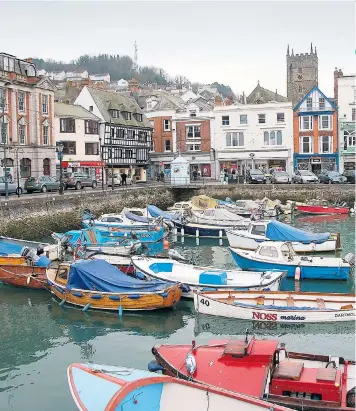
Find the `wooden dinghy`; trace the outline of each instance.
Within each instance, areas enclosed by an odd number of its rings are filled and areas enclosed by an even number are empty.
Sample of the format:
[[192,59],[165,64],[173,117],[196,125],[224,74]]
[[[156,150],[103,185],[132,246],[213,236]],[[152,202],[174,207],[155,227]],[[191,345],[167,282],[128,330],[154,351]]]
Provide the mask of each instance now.
[[103,260],[86,260],[69,265],[64,263],[60,265],[55,273],[48,272],[48,281],[51,292],[65,303],[81,307],[85,310],[89,309],[96,309],[116,311],[123,310],[137,311],[142,310],[153,310],[172,307],[179,302],[181,295],[180,284],[171,284],[160,281],[145,281],[130,277],[115,267]]
[[215,388],[177,379],[146,371],[129,368],[94,364],[73,364],[68,367],[67,375],[71,393],[76,405],[80,411],[113,411],[118,410],[153,411],[179,411],[183,410],[206,411],[252,411],[265,410],[286,411],[291,409],[280,406],[276,406],[261,400]]
[[183,297],[192,298],[194,290],[233,290],[257,290],[268,289],[276,291],[280,288],[280,284],[284,275],[283,271],[265,272],[250,272],[238,270],[223,270],[212,267],[200,267],[166,258],[153,258],[142,256],[133,256],[131,260],[137,272],[142,273],[147,277],[170,282],[178,282],[183,284]]
[[[305,411],[355,411],[355,387],[356,383],[355,374],[356,370],[355,361],[349,361],[337,356],[310,354],[299,352],[287,352],[284,344],[276,340],[260,340],[253,337],[249,339],[246,333],[246,338],[241,340],[215,340],[203,345],[196,345],[194,340],[192,344],[168,345],[157,345],[152,348],[152,352],[156,359],[156,369],[162,369],[165,374],[192,381],[229,390],[262,399],[266,398],[270,402]],[[151,370],[154,365],[150,363]]]
[[331,322],[354,321],[355,317],[356,298],[355,294],[328,294],[300,292],[256,292],[246,291],[244,292],[211,292],[195,293],[194,298],[195,310],[200,313],[246,320],[250,320],[272,322],[295,323],[322,323]]
[[22,256],[12,256],[4,257],[0,257],[0,282],[8,285],[30,289],[44,289],[47,283],[46,270],[47,270],[45,266],[34,266],[31,261]]

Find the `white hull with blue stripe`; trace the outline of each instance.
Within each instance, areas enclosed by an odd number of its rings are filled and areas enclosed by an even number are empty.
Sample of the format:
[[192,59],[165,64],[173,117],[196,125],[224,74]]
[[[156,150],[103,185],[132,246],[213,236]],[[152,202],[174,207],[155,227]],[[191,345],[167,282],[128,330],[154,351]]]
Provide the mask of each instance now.
[[232,290],[263,290],[267,289],[275,291],[279,289],[284,273],[275,271],[273,272],[250,272],[238,270],[221,270],[211,267],[200,267],[169,259],[153,258],[142,256],[132,256],[132,263],[137,271],[143,274],[148,278],[160,279],[169,282],[183,284],[182,289],[182,297],[193,299],[194,291]]

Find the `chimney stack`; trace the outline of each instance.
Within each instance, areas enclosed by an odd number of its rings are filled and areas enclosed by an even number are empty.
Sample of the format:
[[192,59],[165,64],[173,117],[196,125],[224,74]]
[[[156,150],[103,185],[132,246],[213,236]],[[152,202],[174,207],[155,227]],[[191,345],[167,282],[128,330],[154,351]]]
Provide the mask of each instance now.
[[218,93],[215,97],[215,106],[222,106],[223,104],[221,96]]
[[344,76],[342,70],[335,67],[334,74],[334,98],[337,105],[338,103],[338,79]]

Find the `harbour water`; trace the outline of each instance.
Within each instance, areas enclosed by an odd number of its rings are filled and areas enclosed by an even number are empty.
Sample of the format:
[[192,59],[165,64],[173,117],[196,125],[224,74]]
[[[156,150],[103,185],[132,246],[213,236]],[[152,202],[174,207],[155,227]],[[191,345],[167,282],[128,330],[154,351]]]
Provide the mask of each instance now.
[[[291,325],[242,322],[234,320],[205,316],[195,317],[192,301],[183,301],[173,310],[150,313],[118,315],[98,312],[83,312],[74,308],[60,307],[46,291],[26,291],[0,285],[0,410],[23,411],[76,411],[69,391],[66,376],[66,367],[73,362],[90,362],[128,366],[146,369],[148,362],[152,359],[151,348],[154,344],[173,343],[188,343],[194,338],[198,343],[216,339],[229,338],[243,335],[246,327],[262,338],[277,338],[287,344],[287,348],[294,351],[340,355],[350,359],[355,359],[355,326],[353,322],[327,325],[297,324]],[[219,245],[218,240],[201,240],[198,247],[196,238],[183,238],[170,238],[170,245],[202,265],[232,268],[234,264],[227,247]],[[355,250],[355,217],[338,218],[319,216],[297,218],[291,221],[294,226],[311,231],[322,232],[341,232],[342,255]],[[301,291],[355,292],[354,275],[347,282],[313,281],[301,281],[300,286]],[[286,289],[294,289],[295,285],[292,279],[282,285]],[[162,252],[163,246],[159,245],[154,248],[157,253]]]

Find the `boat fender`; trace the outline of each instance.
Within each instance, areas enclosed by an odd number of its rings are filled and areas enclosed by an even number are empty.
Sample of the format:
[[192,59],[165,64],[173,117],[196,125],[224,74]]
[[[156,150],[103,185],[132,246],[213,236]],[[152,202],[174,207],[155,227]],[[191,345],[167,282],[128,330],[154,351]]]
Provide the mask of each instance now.
[[91,304],[89,303],[87,303],[82,310],[84,312],[85,312],[90,308]]
[[163,371],[165,369],[155,360],[153,360],[149,362],[148,366],[148,370],[151,372]]
[[128,295],[126,296],[130,299],[138,299],[142,296],[139,294],[133,294],[132,295]]
[[120,303],[119,310],[119,316],[122,317],[123,313],[123,308],[121,304]]
[[301,270],[301,269],[298,265],[295,270],[295,281],[299,281],[300,280]]
[[185,284],[181,284],[180,289],[181,287],[182,292],[187,293],[191,291],[189,290],[191,290],[189,286]]
[[355,408],[356,403],[355,400],[356,391],[356,387],[354,387],[348,391],[347,394],[346,399],[346,403],[347,407],[354,408]]
[[185,360],[187,371],[191,376],[194,374],[197,368],[195,359],[193,355],[192,354],[188,354]]
[[31,279],[31,275],[28,276],[26,281],[27,285],[30,283]]
[[140,280],[146,280],[146,279],[145,275],[141,272],[136,272],[136,278]]
[[163,298],[167,298],[168,296],[168,292],[162,292],[164,293],[160,293],[159,296],[161,296]]

